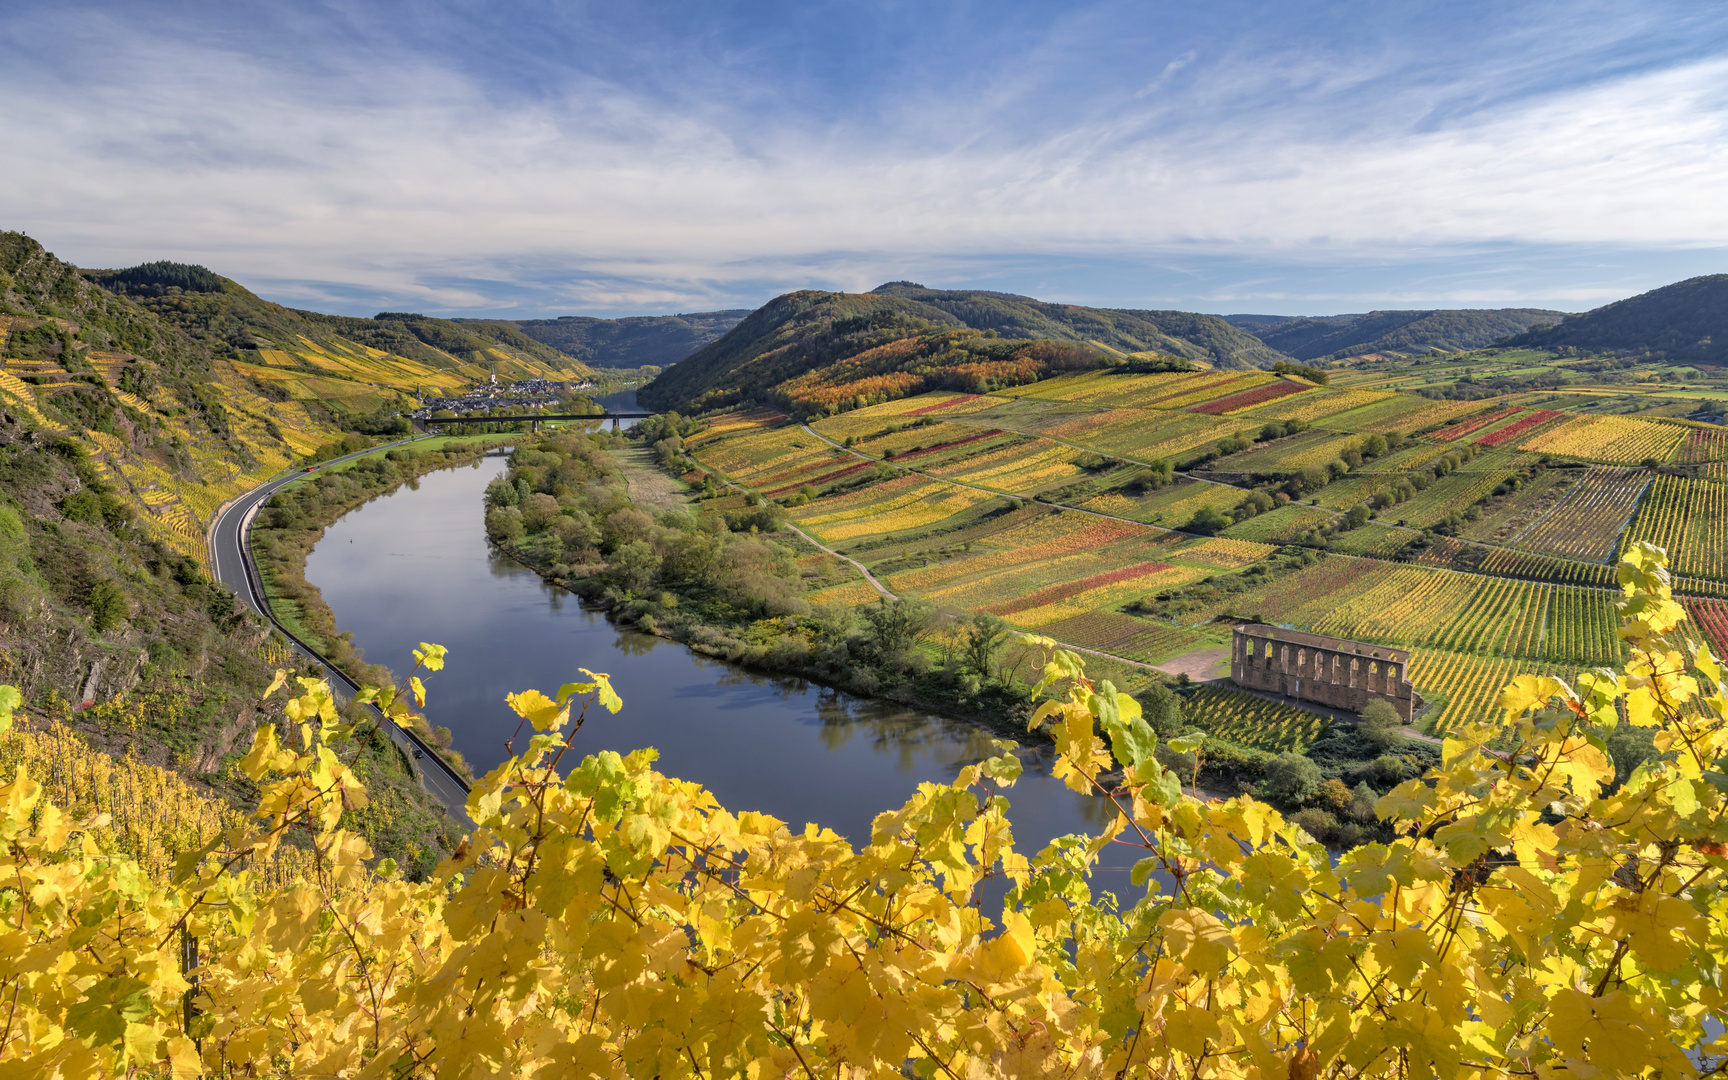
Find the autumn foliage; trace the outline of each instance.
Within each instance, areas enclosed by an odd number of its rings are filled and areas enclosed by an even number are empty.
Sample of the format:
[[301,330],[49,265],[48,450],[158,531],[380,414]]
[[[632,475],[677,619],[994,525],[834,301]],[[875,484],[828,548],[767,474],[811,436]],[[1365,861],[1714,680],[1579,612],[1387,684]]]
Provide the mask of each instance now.
[[[822,829],[724,809],[700,786],[656,774],[653,751],[570,758],[571,738],[620,704],[603,676],[509,699],[523,721],[515,756],[475,785],[472,835],[428,882],[402,881],[343,826],[343,812],[367,798],[341,760],[348,734],[322,685],[306,681],[288,709],[300,732],[292,747],[262,728],[243,767],[263,790],[257,815],[158,879],[91,842],[96,823],[62,814],[23,769],[1,791],[0,1070],[5,1076],[704,1077],[1488,1077],[1690,1076],[1715,1067],[1722,1032],[1727,711],[1717,659],[1689,632],[1656,548],[1637,546],[1619,566],[1628,667],[1563,681],[1524,675],[1499,695],[1500,718],[1448,737],[1441,767],[1380,800],[1399,837],[1334,856],[1261,802],[1196,800],[1152,756],[1156,738],[1131,698],[1088,681],[1077,657],[1050,646],[1035,725],[1051,730],[1058,778],[1115,803],[1116,818],[1100,835],[1068,837],[1033,855],[1015,849],[1006,795],[1022,767],[1009,747],[878,817],[862,847]],[[1087,867],[1123,844],[1136,849],[1145,894],[1113,900],[1092,892]],[[1650,731],[1658,754],[1617,787],[1603,739],[1623,723]],[[287,842],[305,846],[316,870],[292,888],[262,886],[246,867]],[[417,684],[378,700],[399,715],[421,702]],[[986,905],[983,883],[1005,878],[1006,900]]]

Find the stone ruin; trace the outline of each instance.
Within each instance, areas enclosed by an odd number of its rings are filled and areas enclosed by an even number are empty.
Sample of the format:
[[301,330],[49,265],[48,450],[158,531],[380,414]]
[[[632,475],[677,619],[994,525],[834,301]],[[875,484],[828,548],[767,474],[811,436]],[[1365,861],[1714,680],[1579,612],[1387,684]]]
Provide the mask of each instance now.
[[1407,724],[1427,705],[1408,679],[1409,652],[1404,650],[1263,625],[1241,625],[1234,629],[1230,677],[1241,687],[1309,701],[1359,714],[1375,699],[1387,701]]

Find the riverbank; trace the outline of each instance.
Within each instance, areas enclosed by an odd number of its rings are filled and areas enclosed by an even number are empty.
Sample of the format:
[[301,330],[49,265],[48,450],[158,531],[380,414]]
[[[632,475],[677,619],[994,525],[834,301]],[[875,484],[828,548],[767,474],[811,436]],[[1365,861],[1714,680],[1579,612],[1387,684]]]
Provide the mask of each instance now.
[[[435,471],[476,463],[489,449],[512,444],[524,435],[443,436],[385,450],[316,472],[276,493],[259,512],[250,537],[251,549],[273,615],[286,627],[341,669],[345,675],[362,685],[390,685],[396,680],[387,666],[368,663],[350,633],[340,629],[320,590],[305,578],[306,558],[332,523],[357,508]],[[472,775],[461,755],[449,747],[449,733],[427,727],[417,732],[460,771]]]

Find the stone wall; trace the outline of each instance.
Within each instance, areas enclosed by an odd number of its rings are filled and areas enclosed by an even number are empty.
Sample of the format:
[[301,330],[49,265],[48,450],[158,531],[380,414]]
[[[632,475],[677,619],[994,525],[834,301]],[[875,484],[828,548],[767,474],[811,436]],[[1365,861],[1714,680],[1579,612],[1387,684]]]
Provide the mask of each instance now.
[[1407,723],[1412,720],[1425,703],[1408,679],[1409,653],[1403,650],[1260,625],[1238,626],[1234,632],[1231,667],[1232,679],[1241,687],[1288,696],[1359,714],[1374,699],[1386,700]]

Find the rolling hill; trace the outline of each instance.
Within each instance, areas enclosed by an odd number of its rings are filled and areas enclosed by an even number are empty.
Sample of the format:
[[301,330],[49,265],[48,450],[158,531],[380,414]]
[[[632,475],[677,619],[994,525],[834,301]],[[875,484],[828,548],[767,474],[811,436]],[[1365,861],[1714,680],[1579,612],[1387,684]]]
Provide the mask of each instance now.
[[454,320],[465,327],[485,322],[512,328],[591,366],[605,368],[637,368],[648,365],[666,367],[681,361],[705,345],[725,334],[751,313],[746,308],[708,312],[613,319],[576,316],[534,320]]
[[1487,347],[1510,335],[1522,333],[1536,326],[1560,321],[1565,313],[1540,309],[1512,308],[1492,310],[1458,309],[1380,311],[1320,317],[1288,317],[1257,315],[1228,315],[1221,318],[1234,327],[1251,334],[1270,347],[1299,359],[1308,360],[1378,353],[1454,352]]
[[911,300],[947,315],[973,330],[993,330],[1005,337],[1086,343],[1120,354],[1153,351],[1201,361],[1214,367],[1242,369],[1267,367],[1287,357],[1217,317],[1181,311],[1096,308],[1050,303],[1008,293],[972,290],[934,290],[909,282],[894,282],[877,287],[871,295],[889,295]]
[[453,391],[494,374],[505,381],[525,378],[582,379],[592,374],[586,365],[504,323],[462,323],[410,313],[381,313],[371,319],[329,315],[285,307],[258,297],[235,282],[200,266],[161,262],[116,271],[84,270],[83,277],[179,329],[211,358],[225,360],[269,400],[298,400],[319,408],[358,413],[394,412],[419,389]]
[[784,408],[831,411],[939,387],[973,391],[1027,382],[1055,372],[1147,361],[1245,369],[1268,366],[1286,357],[1215,317],[1179,312],[1112,310],[1053,304],[1003,293],[931,290],[909,282],[893,282],[863,295],[804,290],[780,296],[640,390],[641,401],[657,409],[705,410],[748,401],[774,403]]
[[1664,359],[1720,365],[1728,364],[1728,273],[1692,278],[1567,318],[1553,326],[1529,331],[1514,339],[1513,344],[1545,348],[1574,347],[1589,351],[1623,351],[1659,353]]

